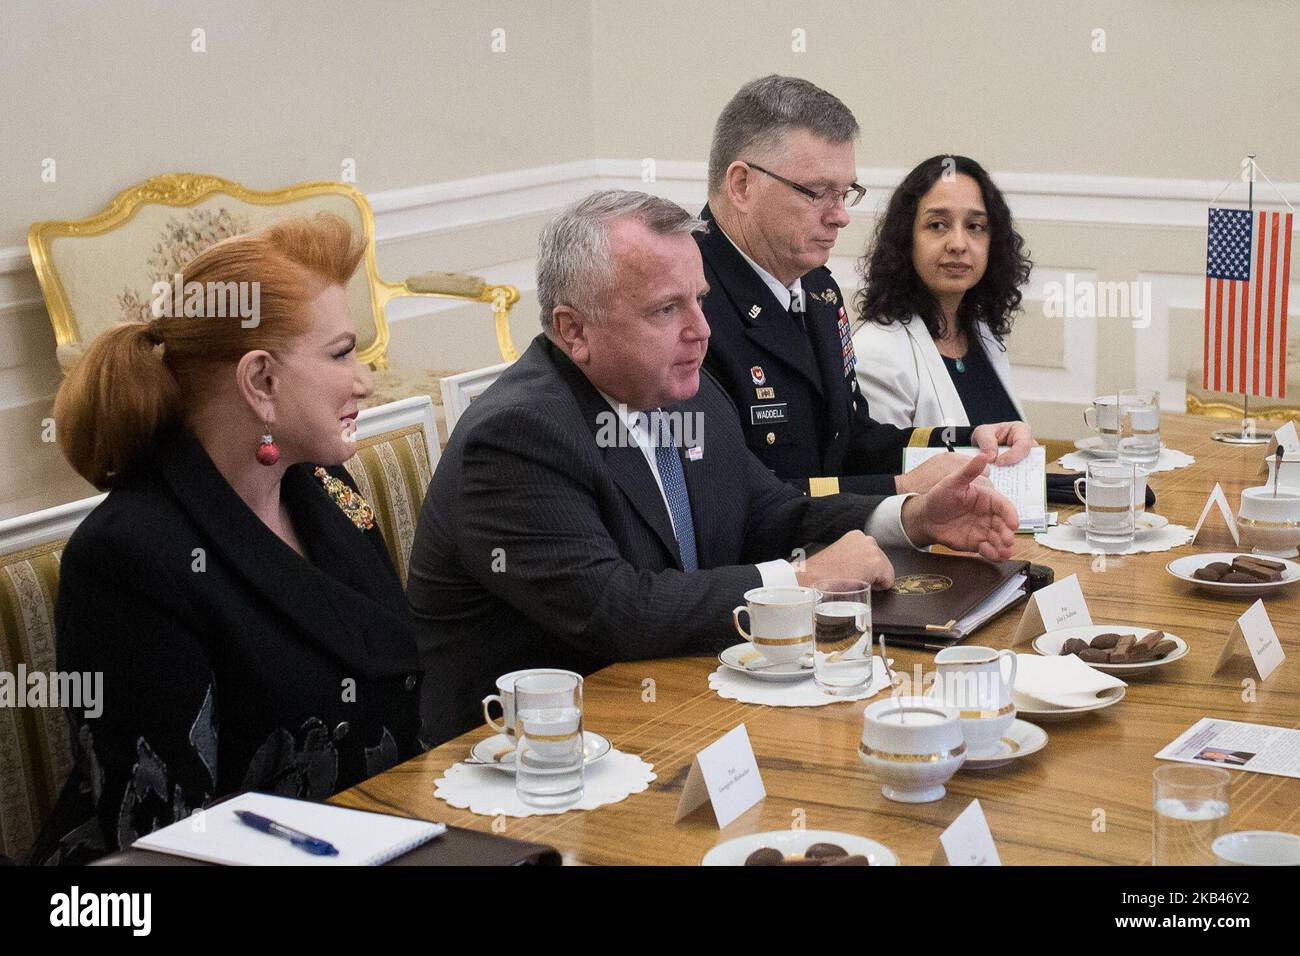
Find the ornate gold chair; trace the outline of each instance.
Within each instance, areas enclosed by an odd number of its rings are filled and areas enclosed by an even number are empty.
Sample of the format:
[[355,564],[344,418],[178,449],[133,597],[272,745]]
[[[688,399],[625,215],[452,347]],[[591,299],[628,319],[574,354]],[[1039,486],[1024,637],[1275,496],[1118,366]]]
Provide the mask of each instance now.
[[176,173],[158,176],[121,192],[98,214],[79,221],[38,221],[29,228],[29,249],[55,331],[60,365],[69,369],[96,335],[115,323],[148,317],[154,282],[167,281],[198,253],[219,239],[258,229],[284,217],[330,211],[346,219],[368,244],[364,260],[347,290],[357,328],[359,357],[380,372],[371,404],[385,403],[414,394],[429,394],[440,401],[437,377],[449,370],[389,370],[387,303],[398,296],[430,296],[491,304],[498,350],[505,362],[518,358],[509,327],[509,311],[520,295],[514,286],[489,284],[479,277],[452,273],[424,273],[396,283],[383,280],[376,270],[373,213],[364,195],[348,184],[330,181],[304,183],[273,191],[257,191],[215,176]]

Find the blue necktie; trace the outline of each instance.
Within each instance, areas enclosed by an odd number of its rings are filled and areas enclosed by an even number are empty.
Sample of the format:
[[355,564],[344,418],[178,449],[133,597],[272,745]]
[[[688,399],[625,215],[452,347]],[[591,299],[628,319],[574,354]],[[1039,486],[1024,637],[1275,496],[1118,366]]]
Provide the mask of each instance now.
[[698,563],[694,525],[682,464],[674,443],[671,429],[661,410],[657,408],[651,415],[653,434],[658,437],[655,442],[655,454],[659,475],[670,512],[684,571],[690,572],[698,569]]

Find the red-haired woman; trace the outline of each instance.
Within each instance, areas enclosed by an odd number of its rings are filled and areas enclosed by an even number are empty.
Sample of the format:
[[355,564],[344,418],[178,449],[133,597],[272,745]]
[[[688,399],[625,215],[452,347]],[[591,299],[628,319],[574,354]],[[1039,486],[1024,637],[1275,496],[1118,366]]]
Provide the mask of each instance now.
[[[117,326],[98,337],[60,388],[54,412],[61,448],[78,473],[111,493],[76,530],[63,553],[56,619],[60,670],[102,674],[102,714],[70,713],[76,767],[32,857],[45,862],[77,862],[129,845],[136,838],[182,818],[221,796],[249,789],[320,800],[418,753],[419,666],[406,600],[372,515],[340,465],[352,455],[356,414],[370,386],[357,358],[345,287],[365,250],[343,219],[321,215],[221,241],[194,259],[183,270],[185,296],[213,314],[168,317]],[[256,314],[228,308],[232,289]]]

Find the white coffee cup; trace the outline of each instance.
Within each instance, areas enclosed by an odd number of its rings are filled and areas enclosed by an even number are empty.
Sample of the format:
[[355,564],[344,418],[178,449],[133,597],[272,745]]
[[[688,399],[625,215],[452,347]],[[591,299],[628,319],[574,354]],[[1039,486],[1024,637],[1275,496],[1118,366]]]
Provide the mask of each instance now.
[[[1008,649],[998,650],[977,646],[957,646],[942,649],[934,656],[937,669],[936,696],[943,704],[958,710],[964,738],[973,756],[992,753],[1004,733],[1015,719],[1016,711],[1012,696],[1018,665],[1016,653]],[[1003,658],[1010,660],[1010,676],[1004,678],[1002,664]]]
[[[806,653],[812,653],[814,637],[814,617],[817,594],[816,589],[805,587],[760,587],[745,592],[744,597],[747,603],[733,609],[733,621],[736,629],[765,659],[778,664],[799,660]],[[747,613],[751,629],[747,632],[740,623],[740,613]]]
[[[506,735],[513,740],[516,734],[516,719],[514,695],[514,683],[520,677],[538,674],[558,673],[578,677],[581,681],[581,676],[569,671],[552,668],[534,668],[514,671],[501,676],[495,681],[498,693],[489,695],[482,700],[482,708],[486,724],[497,733]],[[503,713],[503,723],[499,724],[494,721],[490,713],[489,705],[494,702],[501,706]]]
[[1219,836],[1212,842],[1212,849],[1217,865],[1258,866],[1300,866],[1300,835],[1275,831],[1240,831]]

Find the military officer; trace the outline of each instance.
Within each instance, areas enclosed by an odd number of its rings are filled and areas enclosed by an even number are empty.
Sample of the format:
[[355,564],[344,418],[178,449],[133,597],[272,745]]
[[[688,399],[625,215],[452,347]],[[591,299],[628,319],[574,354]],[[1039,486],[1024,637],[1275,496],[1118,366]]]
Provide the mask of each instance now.
[[963,455],[941,455],[900,476],[905,446],[976,445],[995,456],[999,445],[1009,446],[996,463],[1012,464],[1025,456],[1033,441],[1026,422],[1005,422],[978,427],[900,428],[872,420],[858,385],[846,303],[826,264],[838,233],[849,221],[847,207],[856,204],[865,192],[855,181],[854,141],[860,129],[849,108],[831,94],[800,78],[769,76],[748,83],[728,102],[715,128],[709,163],[709,202],[701,216],[710,222],[708,234],[697,236],[710,289],[703,303],[712,334],[705,363],[736,404],[750,449],[780,477],[814,495],[848,491],[869,494],[923,492],[967,462]]

